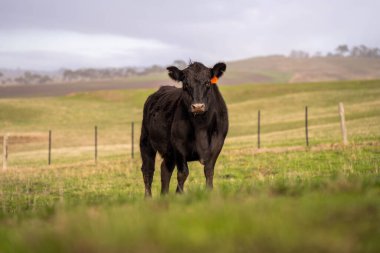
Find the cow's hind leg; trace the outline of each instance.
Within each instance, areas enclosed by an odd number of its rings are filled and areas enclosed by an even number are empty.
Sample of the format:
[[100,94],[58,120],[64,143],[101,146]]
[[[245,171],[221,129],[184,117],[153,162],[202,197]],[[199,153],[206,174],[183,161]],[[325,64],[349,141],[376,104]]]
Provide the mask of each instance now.
[[177,160],[177,166],[178,170],[177,175],[178,185],[176,191],[178,193],[182,193],[184,189],[184,184],[189,174],[189,172],[187,162],[182,159],[178,159],[180,160]]
[[151,195],[151,188],[154,174],[155,166],[155,162],[156,152],[150,144],[150,143],[146,141],[142,141],[141,143],[140,141],[140,149],[142,160],[142,165],[141,169],[143,174],[143,178],[145,186],[145,197],[150,197]]
[[164,159],[161,164],[161,194],[167,194],[169,190],[170,181],[175,164],[173,159],[168,158],[164,158]]

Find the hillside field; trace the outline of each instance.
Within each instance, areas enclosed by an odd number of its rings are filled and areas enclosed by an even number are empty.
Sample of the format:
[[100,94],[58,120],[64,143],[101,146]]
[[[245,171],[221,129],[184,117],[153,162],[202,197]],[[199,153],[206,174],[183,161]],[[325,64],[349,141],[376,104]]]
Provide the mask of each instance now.
[[[224,148],[215,168],[214,191],[205,191],[203,170],[199,163],[190,163],[190,173],[183,196],[174,194],[177,172],[173,173],[170,195],[160,197],[160,158],[157,158],[152,199],[145,200],[138,148],[138,142],[143,103],[153,89],[108,90],[74,93],[57,97],[0,99],[0,137],[6,133],[10,135],[8,170],[0,173],[0,252],[240,252],[380,252],[380,80],[368,81],[355,81],[285,84],[245,84],[220,87],[229,109],[230,128]],[[344,102],[349,145],[342,146],[338,110],[338,102]],[[310,147],[305,147],[304,111],[306,105],[309,109],[309,127]],[[94,164],[94,125],[98,127],[99,156],[98,165]],[[52,130],[52,166],[47,165],[48,130]],[[261,148],[257,150],[257,110],[261,111]],[[135,123],[135,158],[131,159],[131,122]]]
[[[365,57],[324,57],[294,58],[282,56],[263,56],[227,62],[227,73],[220,81],[220,85],[233,85],[257,83],[296,83],[337,81],[350,80],[375,80],[380,78],[380,57],[375,58]],[[68,94],[73,93],[102,90],[116,90],[136,88],[157,88],[162,85],[172,85],[175,83],[169,80],[166,69],[164,67],[163,70],[151,73],[126,77],[113,77],[108,80],[95,79],[90,81],[85,79],[68,82],[57,82],[42,84],[20,84],[14,85],[4,84],[0,84],[0,98],[32,97],[51,96],[64,96]],[[206,64],[211,67],[213,63]]]

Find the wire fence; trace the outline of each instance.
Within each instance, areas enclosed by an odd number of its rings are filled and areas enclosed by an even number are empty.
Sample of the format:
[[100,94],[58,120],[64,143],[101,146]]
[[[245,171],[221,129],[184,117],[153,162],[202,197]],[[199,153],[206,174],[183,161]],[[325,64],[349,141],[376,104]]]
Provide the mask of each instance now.
[[[47,131],[46,135],[40,133],[39,135],[22,136],[9,134],[4,134],[0,139],[3,145],[2,158],[2,167],[3,171],[7,170],[9,166],[10,152],[10,147],[15,146],[23,146],[23,149],[19,150],[15,148],[14,152],[18,157],[18,159],[22,160],[24,155],[34,156],[32,154],[38,154],[31,151],[28,152],[28,143],[38,142],[41,144],[36,146],[42,148],[47,147],[45,164],[50,165],[54,163],[59,163],[59,159],[55,160],[55,153],[60,153],[61,155],[65,153],[70,154],[79,154],[86,153],[86,159],[93,160],[96,165],[98,163],[100,151],[110,154],[115,154],[116,147],[118,149],[121,156],[130,156],[131,159],[135,159],[138,149],[135,145],[138,133],[136,130],[136,125],[141,127],[140,123],[138,123],[131,121],[133,122],[128,122],[129,126],[129,131],[126,130],[124,135],[119,134],[113,135],[114,141],[118,141],[118,146],[114,142],[108,146],[106,143],[102,143],[102,139],[106,139],[109,135],[105,134],[100,139],[100,134],[102,134],[103,129],[96,125],[93,127],[92,136],[92,142],[87,142],[87,145],[82,145],[81,139],[76,142],[80,145],[73,146],[67,145],[66,136],[61,133],[60,139],[58,142],[60,145],[60,149],[55,143],[55,133],[53,129]],[[339,103],[340,131],[342,135],[342,142],[345,146],[348,142],[344,108],[343,103]],[[310,144],[309,127],[309,110],[308,106],[305,106],[304,111],[304,126],[305,140],[304,145],[308,148]],[[257,142],[255,146],[259,149],[262,148],[262,114],[261,110],[258,110],[257,115]],[[45,152],[39,152],[39,156]],[[45,159],[39,158],[40,161]],[[125,137],[129,133],[129,137]],[[86,140],[90,139],[87,136]]]

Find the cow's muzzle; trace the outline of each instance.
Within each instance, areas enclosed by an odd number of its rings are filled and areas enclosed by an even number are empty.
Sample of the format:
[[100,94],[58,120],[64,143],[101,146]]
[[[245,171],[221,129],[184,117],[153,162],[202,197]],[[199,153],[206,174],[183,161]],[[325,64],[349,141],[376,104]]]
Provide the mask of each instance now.
[[195,114],[201,114],[205,112],[206,107],[204,103],[194,103],[196,104],[192,104],[191,107],[191,112]]

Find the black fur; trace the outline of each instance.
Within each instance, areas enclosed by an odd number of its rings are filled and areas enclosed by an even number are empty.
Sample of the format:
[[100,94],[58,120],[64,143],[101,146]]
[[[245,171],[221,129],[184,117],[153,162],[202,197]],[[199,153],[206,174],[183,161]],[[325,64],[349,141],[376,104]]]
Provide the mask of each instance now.
[[[218,63],[211,69],[195,61],[182,71],[175,67],[168,67],[169,75],[175,81],[182,82],[182,89],[171,86],[163,86],[146,100],[144,107],[142,127],[140,141],[140,148],[142,160],[142,170],[145,186],[145,196],[151,196],[151,187],[154,171],[156,153],[159,152],[163,159],[161,166],[161,193],[166,194],[169,189],[170,178],[176,165],[178,171],[177,176],[178,184],[176,192],[182,193],[185,181],[189,174],[187,161],[200,161],[204,166],[207,187],[212,188],[215,163],[223,146],[228,129],[228,115],[226,105],[217,85],[209,83],[213,76],[221,77],[226,69],[225,63]],[[203,104],[202,111],[194,111],[194,104]]]

